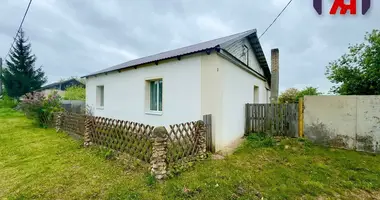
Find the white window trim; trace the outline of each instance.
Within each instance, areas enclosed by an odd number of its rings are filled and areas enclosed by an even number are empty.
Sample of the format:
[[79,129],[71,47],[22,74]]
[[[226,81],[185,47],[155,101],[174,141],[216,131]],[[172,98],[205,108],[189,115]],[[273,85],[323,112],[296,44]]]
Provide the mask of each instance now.
[[145,114],[150,115],[155,115],[159,116],[163,115],[163,112],[161,111],[155,111],[149,110],[151,111],[146,111]]
[[[99,110],[104,110],[104,103],[105,105],[104,99],[104,95],[105,97],[104,92],[104,87],[105,89],[104,85],[97,85],[96,88],[96,109]],[[103,88],[103,96],[102,94],[103,98],[103,105],[101,105],[101,98],[99,103],[98,101],[98,88],[101,87]]]
[[[146,107],[146,109],[145,114],[150,115],[154,115],[159,116],[163,115],[163,94],[162,93],[161,103],[162,109],[160,112],[159,109],[159,103],[158,101],[157,104],[157,110],[150,110],[150,106],[151,102],[150,103],[151,98],[150,93],[151,93],[150,88],[151,90],[151,85],[150,87],[151,82],[162,81],[162,88],[163,86],[163,77],[149,77],[151,78],[146,78],[145,80],[148,84],[148,88],[149,90],[147,94],[148,94],[147,100],[148,100]],[[159,101],[159,87],[157,87],[157,100]],[[163,92],[163,89],[162,90]]]

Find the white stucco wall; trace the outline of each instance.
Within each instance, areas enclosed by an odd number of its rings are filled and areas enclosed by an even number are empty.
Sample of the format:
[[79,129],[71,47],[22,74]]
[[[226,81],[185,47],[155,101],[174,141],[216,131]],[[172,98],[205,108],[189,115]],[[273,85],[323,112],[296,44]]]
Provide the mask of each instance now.
[[[245,121],[245,104],[254,102],[254,86],[258,86],[259,94],[259,103],[268,103],[268,98],[266,86],[266,82],[262,80],[215,53],[209,55],[203,55],[201,60],[202,66],[202,114],[212,114],[213,130],[214,141],[216,150],[222,150],[233,143],[244,135]],[[252,66],[256,68],[260,66]]]
[[245,123],[245,103],[254,103],[254,86],[257,86],[259,91],[258,93],[259,95],[257,103],[267,103],[267,91],[265,87],[265,82],[257,77],[249,73],[225,59],[220,57],[221,61],[221,65],[223,66],[223,76],[222,85],[223,97],[222,116],[223,120],[222,127],[223,133],[221,145],[225,146],[236,140],[240,138],[244,135]]
[[[109,73],[108,75],[99,75],[96,77],[91,77],[86,80],[86,103],[90,106],[94,108],[94,115],[101,116],[138,122],[156,126],[161,125],[166,126],[172,124],[197,120],[202,119],[201,110],[201,67],[200,56],[193,55],[191,56],[184,56],[179,62],[176,58],[165,61],[161,61],[158,65],[150,64],[144,66],[140,66],[136,69],[128,69],[120,73],[116,72]],[[163,78],[163,108],[162,115],[154,115],[146,113],[146,79]],[[99,85],[104,85],[104,109],[96,108],[96,87]]]
[[221,133],[223,133],[221,124],[223,123],[222,118],[223,109],[222,104],[223,95],[222,86],[222,67],[220,61],[220,57],[214,53],[210,55],[201,55],[201,63],[202,67],[201,70],[202,74],[201,79],[201,97],[202,101],[201,107],[202,115],[212,114],[212,125],[213,143],[216,150],[222,149],[222,140]]
[[[120,73],[114,72],[87,79],[86,86],[86,104],[94,108],[94,115],[143,123],[156,126],[168,125],[202,119],[203,115],[212,114],[212,124],[213,140],[216,151],[221,150],[233,143],[244,135],[245,121],[245,104],[254,102],[254,87],[257,86],[259,90],[259,103],[268,103],[268,97],[265,81],[248,72],[214,52],[209,55],[202,53],[182,57],[180,61],[176,59],[161,61],[158,65],[150,64],[133,69],[128,69]],[[163,110],[162,115],[146,114],[146,79],[163,78]],[[96,87],[104,85],[104,109],[96,108]],[[260,68],[256,60],[250,60],[250,67],[254,69]]]
[[62,97],[64,96],[65,92],[65,91],[53,89],[47,89],[45,90],[40,91],[44,94],[43,95],[47,97],[47,96],[51,94],[55,91],[58,92],[56,93]]

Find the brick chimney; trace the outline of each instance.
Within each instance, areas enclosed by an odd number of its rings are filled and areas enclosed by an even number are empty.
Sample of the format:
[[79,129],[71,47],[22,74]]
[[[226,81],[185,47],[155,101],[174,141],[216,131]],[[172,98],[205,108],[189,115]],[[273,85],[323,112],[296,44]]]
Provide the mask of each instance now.
[[279,49],[277,48],[271,50],[271,98],[270,96],[271,103],[276,103],[278,102],[279,88]]

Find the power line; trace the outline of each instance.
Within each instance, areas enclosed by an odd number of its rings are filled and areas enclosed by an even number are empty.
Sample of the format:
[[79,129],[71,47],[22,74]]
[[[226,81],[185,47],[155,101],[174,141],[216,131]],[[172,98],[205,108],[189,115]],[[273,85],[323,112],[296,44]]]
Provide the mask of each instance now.
[[269,29],[276,21],[287,8],[293,0],[290,0],[287,4],[277,16],[273,21],[266,29],[260,36],[259,39],[266,33]]
[[15,36],[10,48],[7,54],[4,58],[4,62],[6,60],[7,56],[9,56],[11,50],[14,44],[21,29],[27,14],[29,10],[30,6],[32,2],[32,0],[30,0],[25,12],[21,22]]

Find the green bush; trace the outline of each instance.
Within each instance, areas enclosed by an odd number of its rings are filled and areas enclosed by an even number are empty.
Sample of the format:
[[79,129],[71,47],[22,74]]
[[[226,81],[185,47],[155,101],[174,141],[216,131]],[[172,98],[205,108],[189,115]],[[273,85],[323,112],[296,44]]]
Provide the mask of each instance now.
[[84,101],[86,97],[85,94],[85,88],[80,86],[72,86],[68,88],[67,88],[63,96],[63,99],[66,100],[82,100]]
[[62,111],[63,109],[61,105],[61,98],[57,93],[56,91],[46,97],[41,93],[39,92],[28,93],[22,97],[22,102],[21,100],[20,106],[21,110],[25,113],[27,117],[35,119],[39,125],[40,126],[45,128],[54,125],[54,113]]
[[10,97],[6,95],[2,95],[4,96],[0,99],[0,108],[14,108],[16,107],[18,102],[17,101],[17,100]]

